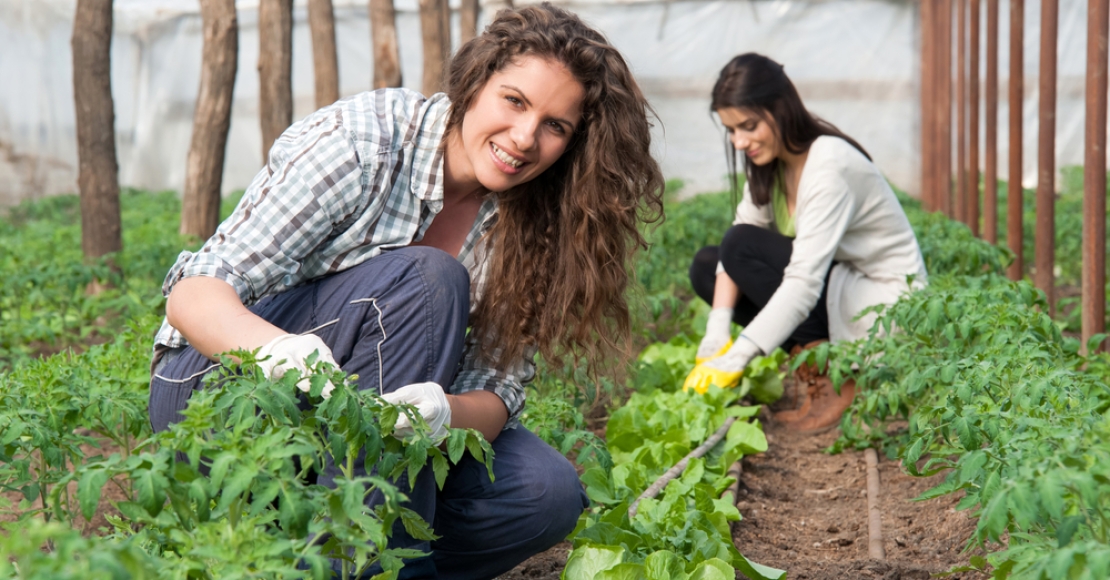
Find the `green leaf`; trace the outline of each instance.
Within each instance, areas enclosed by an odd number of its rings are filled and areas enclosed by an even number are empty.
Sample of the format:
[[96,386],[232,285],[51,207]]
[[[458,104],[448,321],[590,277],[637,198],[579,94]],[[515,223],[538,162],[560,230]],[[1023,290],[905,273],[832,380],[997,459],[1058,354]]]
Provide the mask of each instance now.
[[786,571],[780,570],[752,562],[742,555],[737,552],[734,556],[732,565],[751,580],[784,580],[786,577]]
[[644,565],[639,563],[633,563],[629,562],[619,564],[607,570],[600,572],[595,578],[598,580],[647,580],[645,573]]
[[446,445],[449,458],[452,464],[457,464],[461,458],[466,449],[467,431],[459,429],[451,429],[449,432]]
[[978,525],[980,529],[984,531],[989,539],[998,542],[1002,533],[1006,531],[1009,521],[1009,516],[1007,504],[1008,491],[1002,490],[993,497],[986,507],[982,514]]
[[433,471],[438,488],[442,490],[447,476],[449,472],[448,460],[444,456],[438,449],[433,448],[428,451],[432,457]]
[[1071,543],[1073,537],[1078,530],[1080,525],[1085,521],[1085,517],[1080,515],[1066,517],[1058,526],[1056,532],[1056,536],[1058,548],[1063,548]]
[[745,454],[753,454],[767,451],[767,440],[762,430],[754,424],[737,420],[729,429],[726,438],[726,446],[730,448],[737,447]]
[[602,572],[616,566],[621,563],[625,552],[623,548],[611,546],[583,546],[572,551],[561,575],[561,580],[593,580]]
[[646,559],[644,565],[644,569],[647,580],[688,580],[689,576],[685,571],[685,565],[683,560],[673,552],[668,550],[662,550],[651,553]]
[[107,481],[110,475],[108,471],[103,469],[91,469],[82,474],[78,484],[78,498],[82,513],[87,520],[91,520],[94,515],[99,503],[103,487]]
[[689,580],[734,580],[736,575],[735,569],[725,562],[717,558],[713,558],[702,562],[696,566],[689,576]]

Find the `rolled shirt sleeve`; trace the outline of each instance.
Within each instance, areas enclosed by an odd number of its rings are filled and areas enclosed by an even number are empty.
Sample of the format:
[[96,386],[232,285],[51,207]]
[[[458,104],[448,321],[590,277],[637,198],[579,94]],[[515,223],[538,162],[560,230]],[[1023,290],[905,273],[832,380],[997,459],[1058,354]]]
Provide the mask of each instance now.
[[[534,379],[536,372],[534,360],[537,351],[536,347],[527,347],[519,360],[507,361],[503,370],[496,369],[478,357],[477,346],[472,332],[467,338],[460,370],[454,382],[448,390],[453,395],[476,391],[489,391],[501,398],[510,414],[505,429],[519,427],[519,417],[525,404],[525,385]],[[501,354],[495,350],[495,355]]]
[[314,253],[353,210],[352,201],[362,197],[361,179],[362,170],[355,148],[338,118],[339,110],[331,110],[330,114],[308,119],[296,130],[287,131],[272,148],[269,165],[258,174],[235,210],[219,227],[214,235],[196,253],[182,252],[163,283],[163,294],[167,296],[179,280],[194,276],[206,276],[223,280],[232,286],[245,304],[252,304],[282,283],[296,278],[306,257]]

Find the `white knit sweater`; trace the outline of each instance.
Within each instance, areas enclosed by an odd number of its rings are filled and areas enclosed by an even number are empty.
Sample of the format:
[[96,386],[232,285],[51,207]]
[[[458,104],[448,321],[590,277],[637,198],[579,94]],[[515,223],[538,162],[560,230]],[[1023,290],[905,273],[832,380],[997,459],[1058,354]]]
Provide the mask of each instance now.
[[[808,315],[819,299],[825,275],[834,259],[837,264],[830,273],[827,305],[830,341],[854,340],[866,336],[875,319],[874,313],[856,320],[863,308],[880,303],[891,304],[910,289],[924,286],[927,276],[923,259],[913,231],[889,184],[872,163],[849,143],[837,137],[821,136],[811,146],[801,176],[794,215],[796,232],[792,254],[781,285],[764,308],[742,332],[766,353],[780,345]],[[773,229],[772,203],[757,208],[745,186],[745,196],[738,206],[734,224],[750,224]]]

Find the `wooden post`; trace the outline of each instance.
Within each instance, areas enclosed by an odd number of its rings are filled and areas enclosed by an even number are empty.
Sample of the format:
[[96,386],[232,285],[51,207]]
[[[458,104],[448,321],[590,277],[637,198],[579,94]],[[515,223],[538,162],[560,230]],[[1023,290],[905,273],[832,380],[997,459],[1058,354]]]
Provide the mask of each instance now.
[[450,42],[449,30],[444,29],[443,0],[419,0],[419,11],[421,24],[423,53],[423,66],[422,91],[427,97],[444,89],[444,76],[445,56],[449,50]]
[[[442,53],[444,73],[444,79],[446,78],[446,73],[452,50],[451,13],[451,9],[449,0],[440,0],[440,6],[439,10],[442,19],[441,26],[443,33]],[[445,81],[443,87],[445,90],[446,86]]]
[[979,178],[979,94],[980,4],[981,0],[970,0],[969,22],[968,81],[968,142],[966,206],[965,212],[966,222],[974,235],[979,236],[980,200]]
[[940,65],[938,69],[940,81],[938,101],[940,105],[937,120],[939,126],[938,139],[940,146],[938,154],[939,161],[938,174],[943,181],[939,190],[939,210],[949,217],[953,217],[952,190],[953,183],[952,142],[952,19],[953,0],[940,0],[939,29],[938,37],[940,50],[939,55]]
[[259,26],[260,48],[258,69],[260,74],[260,115],[263,143],[263,163],[268,162],[268,153],[274,142],[292,122],[292,93],[291,80],[292,48],[292,0],[259,0]]
[[333,4],[332,0],[308,0],[308,16],[312,42],[315,85],[315,101],[317,109],[331,104],[339,99],[338,63]]
[[480,10],[479,0],[460,0],[459,18],[460,20],[460,46],[473,38],[477,35],[477,27],[478,17]]
[[395,11],[392,0],[370,0],[369,5],[374,62],[373,67],[373,88],[400,87],[402,83],[399,55],[398,40],[395,18]]
[[968,58],[967,53],[967,0],[955,0],[957,29],[956,85],[956,193],[952,216],[960,222],[968,224],[966,213],[968,190],[967,146],[968,142],[967,107]]
[[1034,277],[1035,285],[1046,294],[1050,316],[1054,313],[1055,306],[1054,285],[1054,272],[1055,230],[1054,221],[1055,183],[1055,143],[1057,38],[1058,20],[1058,0],[1041,0],[1041,18],[1039,70],[1038,137],[1038,175],[1036,197],[1035,256],[1036,271]]
[[1023,88],[1023,48],[1024,0],[1011,0],[1010,25],[1010,71],[1008,91],[1009,123],[1008,177],[1007,192],[1007,243],[1014,256],[1008,272],[1009,277],[1014,280],[1020,280],[1024,275],[1023,252],[1023,232],[1022,149]]
[[[1108,85],[1108,29],[1110,21],[1110,0],[1088,0],[1088,21],[1086,87],[1085,150],[1084,175],[1082,297],[1082,335],[1084,346],[1093,335],[1105,332],[1106,236],[1106,160]],[[1098,350],[1105,349],[1105,340]]]
[[218,225],[222,178],[228,133],[230,125],[234,83],[237,71],[238,43],[237,17],[234,0],[201,0],[201,11],[204,33],[201,76],[186,172],[180,227],[180,233],[206,239],[214,233]]
[[983,203],[983,229],[984,237],[990,244],[996,244],[998,240],[997,222],[998,218],[997,209],[998,194],[997,189],[997,167],[998,161],[997,150],[998,60],[998,31],[999,9],[998,0],[987,0],[987,11],[985,103],[986,110],[984,144],[984,153],[985,157]]
[[77,0],[71,43],[73,66],[73,83],[79,166],[78,183],[80,198],[83,254],[88,259],[95,259],[122,249],[118,172],[114,125],[114,109],[110,78],[110,51],[113,23],[113,0]]
[[936,58],[937,45],[936,40],[936,6],[934,2],[923,1],[919,3],[920,13],[920,35],[921,65],[920,95],[921,167],[921,200],[924,208],[928,211],[937,211],[936,192],[938,183],[936,153],[937,143],[935,114],[937,97]]

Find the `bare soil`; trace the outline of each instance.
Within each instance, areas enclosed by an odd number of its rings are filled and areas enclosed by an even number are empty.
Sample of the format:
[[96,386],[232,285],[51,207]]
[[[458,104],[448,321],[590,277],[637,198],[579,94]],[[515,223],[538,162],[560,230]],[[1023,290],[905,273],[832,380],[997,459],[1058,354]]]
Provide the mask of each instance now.
[[[950,496],[920,502],[913,499],[943,480],[943,473],[926,479],[908,476],[897,463],[880,456],[879,470],[884,560],[869,560],[865,461],[863,452],[845,452],[834,456],[826,452],[839,435],[836,429],[817,435],[802,435],[788,431],[771,420],[764,424],[769,444],[768,452],[744,459],[738,504],[743,520],[733,524],[733,538],[739,550],[752,561],[786,570],[791,580],[925,580],[937,573],[967,565],[971,556],[982,551],[966,552],[967,541],[975,530],[975,521],[967,512],[954,510],[959,498]],[[562,543],[501,576],[500,580],[558,580],[571,546]],[[976,572],[959,572],[948,577],[955,580],[985,580],[990,576]]]

